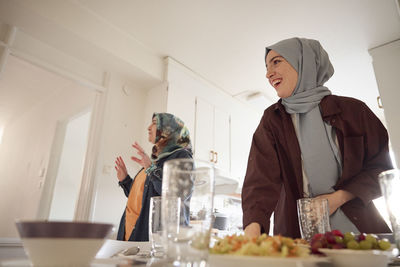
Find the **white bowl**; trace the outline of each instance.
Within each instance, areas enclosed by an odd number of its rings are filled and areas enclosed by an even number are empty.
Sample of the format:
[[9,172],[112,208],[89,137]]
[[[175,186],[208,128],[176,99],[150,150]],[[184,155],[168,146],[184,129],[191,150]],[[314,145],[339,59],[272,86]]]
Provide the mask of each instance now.
[[34,266],[89,266],[94,257],[103,244],[105,239],[112,229],[112,224],[105,224],[85,222],[60,222],[38,221],[18,221],[16,225],[22,241],[25,250]]
[[341,249],[335,249],[321,248],[318,250],[331,258],[333,263],[335,267],[387,267],[388,264],[391,258],[395,256],[393,250],[384,251],[378,250],[363,250]]

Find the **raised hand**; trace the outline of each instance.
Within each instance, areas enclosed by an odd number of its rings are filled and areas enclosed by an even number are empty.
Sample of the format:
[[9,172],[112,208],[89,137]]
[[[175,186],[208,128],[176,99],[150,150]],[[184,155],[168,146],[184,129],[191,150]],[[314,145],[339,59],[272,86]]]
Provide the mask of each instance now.
[[140,165],[146,169],[147,168],[151,165],[151,161],[149,157],[144,151],[142,147],[136,142],[131,146],[136,149],[139,156],[140,156],[139,158],[132,156],[131,159],[136,162],[140,164]]
[[115,163],[115,168],[117,172],[117,177],[119,181],[123,181],[126,178],[127,174],[127,170],[124,162],[121,156],[120,156],[116,158]]

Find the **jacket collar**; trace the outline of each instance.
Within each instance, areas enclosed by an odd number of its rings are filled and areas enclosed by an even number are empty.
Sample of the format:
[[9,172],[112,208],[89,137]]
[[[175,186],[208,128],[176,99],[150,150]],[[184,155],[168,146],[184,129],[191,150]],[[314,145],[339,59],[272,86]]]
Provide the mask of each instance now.
[[327,118],[340,113],[342,112],[341,108],[339,106],[336,101],[337,96],[333,95],[329,95],[331,96],[326,96],[321,100],[320,104],[321,110],[321,114],[323,118]]
[[273,104],[273,110],[275,111],[279,111],[283,112],[281,111],[285,112],[285,109],[281,102],[282,102],[282,99],[280,99],[276,102],[278,103]]
[[[328,95],[323,98],[320,103],[322,117],[325,118],[338,114],[342,112],[340,108],[335,101],[336,97],[335,95]],[[282,99],[279,99],[277,103],[273,104],[273,110],[275,111],[286,112],[284,107],[282,103]]]

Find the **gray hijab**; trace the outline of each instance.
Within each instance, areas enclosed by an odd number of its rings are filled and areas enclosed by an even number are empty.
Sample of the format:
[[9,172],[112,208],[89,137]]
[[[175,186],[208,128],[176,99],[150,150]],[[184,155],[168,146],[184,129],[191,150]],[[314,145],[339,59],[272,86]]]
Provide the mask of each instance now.
[[318,41],[309,39],[299,38],[291,38],[279,42],[266,48],[266,55],[270,50],[274,50],[286,59],[298,73],[298,79],[296,87],[292,95],[289,97],[282,99],[282,103],[288,113],[306,113],[318,105],[321,99],[325,96],[331,94],[330,90],[323,85],[333,75],[334,71],[333,67],[326,52],[322,47]]
[[[319,195],[334,192],[333,188],[341,174],[342,165],[339,151],[335,142],[336,138],[334,129],[322,120],[319,104],[322,98],[332,93],[324,84],[333,75],[334,70],[327,53],[322,47],[318,41],[310,39],[300,38],[291,38],[279,42],[266,48],[266,56],[270,50],[273,50],[285,58],[298,73],[298,80],[295,88],[291,96],[282,99],[282,103],[289,114],[293,114],[296,118],[295,122],[298,130],[298,137],[303,163],[304,172],[306,173],[309,183],[308,189],[311,197]],[[343,230],[358,231],[340,209],[331,216],[331,221],[332,227]]]

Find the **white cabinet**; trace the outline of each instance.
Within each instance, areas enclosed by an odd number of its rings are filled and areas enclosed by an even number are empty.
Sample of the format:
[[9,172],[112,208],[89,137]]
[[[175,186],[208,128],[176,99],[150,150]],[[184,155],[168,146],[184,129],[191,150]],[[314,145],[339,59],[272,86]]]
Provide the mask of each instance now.
[[250,148],[252,135],[259,122],[261,114],[248,106],[222,91],[179,63],[170,58],[167,59],[168,68],[166,79],[168,82],[167,105],[167,112],[174,114],[181,118],[189,128],[192,140],[193,149],[195,158],[210,162],[215,162],[216,172],[216,189],[220,185],[225,189],[230,180],[241,183],[243,181],[247,165],[248,153]]
[[381,97],[388,130],[393,152],[397,161],[397,166],[400,167],[400,119],[398,107],[399,106],[400,92],[398,89],[400,81],[400,40],[397,40],[377,47],[370,50],[369,51],[373,59],[373,65],[379,91]]
[[195,157],[198,159],[212,162],[221,174],[228,175],[230,174],[230,115],[226,112],[225,112],[204,100],[198,97],[196,98],[195,133],[195,142],[194,146]]
[[230,116],[228,113],[221,110],[217,108],[214,108],[214,151],[216,154],[216,167],[228,174],[230,171],[231,153],[230,147],[231,149],[230,135],[231,129],[230,120]]
[[214,156],[214,152],[214,107],[209,103],[197,98],[195,102],[195,138],[195,142],[194,147],[195,157],[202,160],[214,162]]

